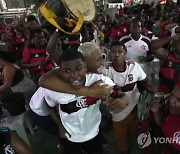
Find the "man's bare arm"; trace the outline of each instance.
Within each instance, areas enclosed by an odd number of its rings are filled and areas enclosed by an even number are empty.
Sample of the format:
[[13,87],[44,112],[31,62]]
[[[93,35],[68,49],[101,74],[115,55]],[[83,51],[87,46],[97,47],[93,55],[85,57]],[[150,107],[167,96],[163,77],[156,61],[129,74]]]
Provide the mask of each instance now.
[[10,131],[11,137],[11,144],[14,150],[19,154],[26,154],[24,153],[29,154],[33,154],[32,149],[20,138],[16,132],[17,131]]
[[153,41],[151,44],[151,50],[154,55],[158,58],[160,59],[161,64],[163,64],[165,60],[169,53],[170,52],[162,47],[167,43],[172,41],[177,40],[180,38],[180,34],[178,34],[172,37],[163,38],[158,40]]
[[56,107],[50,107],[46,101],[45,101],[48,111],[49,111],[52,118],[58,127],[59,129],[59,133],[60,137],[65,138],[67,138],[66,134],[67,136],[67,133],[70,137],[70,135],[64,127],[58,114],[56,110]]
[[104,85],[100,84],[103,82],[101,80],[88,87],[83,87],[78,90],[74,89],[62,79],[59,73],[58,69],[54,69],[42,76],[39,81],[39,86],[41,86],[48,89],[59,92],[80,95],[92,97],[104,99],[110,95],[113,91],[114,90],[106,85]]
[[119,98],[110,98],[106,103],[107,107],[110,111],[114,113],[118,113],[125,109],[128,104],[129,104],[129,100],[127,95],[123,94],[125,95],[123,95]]
[[48,52],[50,55],[50,56],[54,61],[57,65],[59,65],[59,61],[60,53],[59,51],[56,51],[56,47],[58,42],[58,38],[60,37],[60,33],[59,33],[55,31],[50,38],[48,42],[47,48],[46,48]]
[[156,40],[151,43],[151,49],[152,51],[158,49],[162,47],[166,44],[171,41],[176,40],[180,38],[180,34],[178,34],[172,37],[169,37],[163,38]]
[[80,32],[82,36],[82,42],[84,43],[85,42],[89,42],[90,40],[89,34],[87,30],[86,25],[83,25]]
[[169,53],[169,51],[163,48],[158,48],[160,49],[152,50],[152,51],[155,56],[155,57],[159,58],[159,59],[161,63],[162,64],[163,64],[167,57]]

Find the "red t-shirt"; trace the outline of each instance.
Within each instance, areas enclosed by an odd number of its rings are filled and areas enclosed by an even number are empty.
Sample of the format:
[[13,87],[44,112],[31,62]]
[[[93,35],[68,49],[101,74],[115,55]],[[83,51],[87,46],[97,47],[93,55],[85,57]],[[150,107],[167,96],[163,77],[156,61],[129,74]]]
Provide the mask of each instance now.
[[28,48],[26,47],[23,52],[23,55],[22,62],[27,64],[32,63],[34,63],[38,61],[46,61],[46,62],[45,66],[38,67],[38,66],[32,68],[32,70],[37,71],[42,71],[46,72],[50,70],[51,68],[52,70],[52,65],[50,60],[50,56],[47,53],[45,48],[38,49],[36,48]]
[[[172,116],[169,116],[167,120],[162,126],[162,131],[164,135],[164,137],[172,138],[175,141],[173,142],[172,142],[171,146],[175,149],[180,151],[180,116],[174,115],[170,115]],[[162,149],[164,150],[164,154],[170,154],[166,148]]]
[[111,28],[111,32],[110,36],[112,37],[116,37],[120,39],[122,36],[126,35],[128,30],[127,27],[128,26],[123,25],[125,26],[115,26]]
[[164,28],[169,24],[166,23],[164,24],[162,24],[161,27],[161,38],[170,36],[170,32]]

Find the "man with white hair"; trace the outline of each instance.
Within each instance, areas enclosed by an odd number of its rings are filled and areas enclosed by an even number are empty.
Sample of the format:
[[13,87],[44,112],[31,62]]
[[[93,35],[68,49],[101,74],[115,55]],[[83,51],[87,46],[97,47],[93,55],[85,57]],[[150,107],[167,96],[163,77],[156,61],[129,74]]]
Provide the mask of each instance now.
[[78,51],[80,51],[83,55],[85,57],[88,70],[88,72],[97,72],[98,68],[102,65],[102,53],[99,47],[99,46],[94,43],[90,42],[87,42],[83,43],[83,44],[79,46]]
[[[29,115],[35,124],[37,125],[48,132],[52,134],[58,134],[58,130],[56,125],[50,116],[49,112],[48,110],[44,99],[45,95],[45,88],[39,87],[39,88],[36,92],[31,99],[30,104],[30,108]],[[60,88],[61,86],[61,92],[79,95],[85,95],[89,97],[104,98],[111,94],[112,88],[108,87],[107,85],[99,86],[99,84],[102,84],[102,81],[99,81],[89,87],[83,87],[77,90],[78,89],[69,88],[64,81],[62,81]],[[92,72],[96,72],[100,65],[101,61],[101,53],[99,52],[99,48],[94,44],[89,42],[84,44],[80,50],[88,51],[85,54],[86,60],[89,61],[88,57],[92,54],[95,56],[96,63],[93,63],[92,67],[88,66],[88,68],[92,68],[89,70]],[[51,77],[44,81],[44,76],[40,83],[47,83],[47,85],[52,84],[53,87],[58,87],[60,78],[55,76],[51,82]],[[53,75],[54,72],[54,74],[59,73],[59,70],[55,69],[51,71]],[[117,105],[112,107],[116,109],[117,110],[118,109]],[[97,51],[93,52],[96,47]],[[57,86],[53,86],[55,85],[57,81]],[[58,58],[59,54],[57,54]],[[57,90],[55,89],[55,91],[59,91]],[[65,85],[62,85],[62,84],[66,84]],[[114,102],[112,105],[115,104]],[[49,125],[46,124],[48,123]]]

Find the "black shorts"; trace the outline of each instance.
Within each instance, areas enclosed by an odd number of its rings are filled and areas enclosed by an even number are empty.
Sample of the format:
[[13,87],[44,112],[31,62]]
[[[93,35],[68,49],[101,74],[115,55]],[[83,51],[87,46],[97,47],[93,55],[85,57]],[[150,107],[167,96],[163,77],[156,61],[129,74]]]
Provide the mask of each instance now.
[[66,139],[62,139],[61,141],[63,142],[61,142],[66,154],[82,154],[80,153],[84,150],[87,154],[102,154],[102,152],[101,137],[99,133],[97,136],[90,140],[85,142],[79,143],[72,142]]

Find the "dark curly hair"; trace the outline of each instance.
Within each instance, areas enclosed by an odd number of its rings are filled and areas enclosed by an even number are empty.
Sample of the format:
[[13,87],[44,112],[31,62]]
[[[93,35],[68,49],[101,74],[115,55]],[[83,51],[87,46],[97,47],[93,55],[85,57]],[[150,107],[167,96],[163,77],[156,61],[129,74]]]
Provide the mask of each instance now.
[[16,63],[17,61],[15,57],[10,53],[8,52],[0,51],[0,58],[4,60],[5,61],[6,61],[10,63]]

